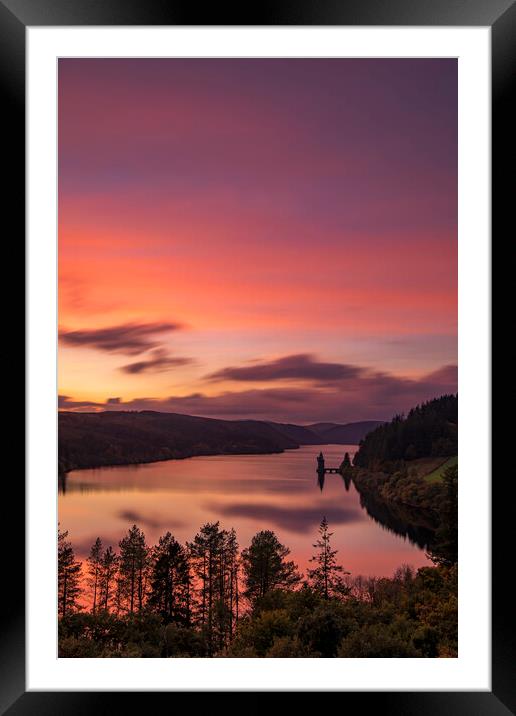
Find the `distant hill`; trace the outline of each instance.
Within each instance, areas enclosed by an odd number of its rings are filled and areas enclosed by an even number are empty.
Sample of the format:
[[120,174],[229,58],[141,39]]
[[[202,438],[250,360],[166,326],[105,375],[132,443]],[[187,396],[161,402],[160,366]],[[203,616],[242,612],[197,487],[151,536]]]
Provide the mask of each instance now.
[[371,420],[351,423],[342,425],[335,425],[324,430],[320,434],[321,438],[327,443],[340,444],[357,444],[366,437],[367,434],[382,424],[382,421]]
[[293,424],[285,424],[269,422],[268,424],[283,435],[294,440],[300,445],[324,444],[324,442],[319,435],[312,431],[310,428]]
[[383,423],[381,421],[363,421],[346,424],[329,423],[321,423],[305,426],[293,425],[295,424],[267,423],[286,436],[297,441],[300,445],[319,444],[339,444],[346,445],[357,444],[372,430]]
[[301,426],[289,424],[268,423],[281,433],[298,441],[300,445],[317,444],[339,444],[346,445],[357,444],[372,430],[382,424],[382,421],[373,421],[366,421],[356,422],[345,424],[329,423],[319,423],[305,426]]
[[201,455],[228,454],[253,454],[278,453],[286,449],[299,447],[299,443],[264,422],[256,421],[229,421],[150,411],[132,412],[110,411],[94,413],[77,413],[60,411],[58,422],[59,468],[61,472],[80,468],[148,462]]
[[305,426],[313,432],[317,433],[318,435],[322,435],[326,431],[333,427],[337,427],[341,424],[330,422],[322,422]]
[[110,411],[90,413],[60,411],[58,421],[59,471],[64,472],[81,468],[140,463],[205,455],[230,454],[258,454],[277,453],[304,445],[333,443],[340,444],[356,444],[378,421],[370,421],[340,425],[332,423],[323,424],[328,430],[319,434],[310,427],[296,425],[250,420],[231,421],[152,411]]

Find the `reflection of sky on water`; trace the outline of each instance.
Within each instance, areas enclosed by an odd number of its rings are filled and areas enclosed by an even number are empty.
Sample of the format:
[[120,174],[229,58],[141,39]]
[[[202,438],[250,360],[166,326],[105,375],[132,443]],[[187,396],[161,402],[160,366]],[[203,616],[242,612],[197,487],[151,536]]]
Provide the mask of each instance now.
[[131,524],[135,523],[139,525],[142,529],[147,528],[155,529],[158,528],[163,528],[167,530],[172,530],[176,528],[185,527],[186,523],[183,521],[177,520],[154,518],[151,516],[132,510],[123,510],[118,513],[118,517],[122,520],[126,521]]
[[[323,516],[328,518],[333,535],[332,542],[345,566],[355,573],[389,574],[404,561],[418,567],[427,563],[424,552],[407,540],[385,529],[367,514],[353,485],[347,485],[340,475],[326,475],[322,491],[317,479],[315,458],[321,446],[305,446],[299,449],[275,455],[217,456],[154,463],[145,465],[78,471],[66,477],[66,492],[59,495],[59,515],[62,529],[67,529],[78,554],[83,559],[96,537],[100,536],[106,544],[116,545],[131,524],[136,523],[144,530],[149,543],[157,542],[160,535],[169,530],[181,541],[191,540],[202,524],[219,520],[223,528],[236,528],[240,546],[245,547],[258,530],[273,529],[282,542],[291,548],[293,557],[305,570],[313,548],[318,526]],[[354,452],[354,446],[322,446],[327,466],[339,466],[345,451]]]
[[365,518],[360,509],[345,507],[339,507],[332,504],[322,504],[316,507],[294,508],[285,508],[267,504],[259,504],[253,505],[236,503],[225,506],[206,506],[214,511],[218,509],[226,517],[241,517],[262,522],[269,521],[276,527],[304,534],[316,530],[321,522],[321,511],[332,525],[350,523]]

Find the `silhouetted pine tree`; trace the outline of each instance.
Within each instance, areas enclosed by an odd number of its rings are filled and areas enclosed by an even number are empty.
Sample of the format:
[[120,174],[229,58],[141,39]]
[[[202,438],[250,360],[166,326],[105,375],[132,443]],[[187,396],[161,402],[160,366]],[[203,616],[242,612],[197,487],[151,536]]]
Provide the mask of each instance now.
[[185,548],[168,531],[164,536],[160,537],[158,545],[152,549],[152,563],[149,580],[150,584],[149,605],[161,615],[165,624],[176,622],[188,625],[190,621],[190,577],[188,560]]
[[81,563],[76,561],[73,549],[71,543],[67,541],[68,531],[62,532],[58,529],[58,612],[59,616],[64,617],[73,612],[77,611],[81,608],[78,601],[81,594]]
[[111,601],[114,596],[116,587],[116,577],[118,566],[118,557],[110,545],[104,552],[101,558],[100,567],[99,592],[99,608],[108,611]]
[[349,591],[341,578],[343,574],[350,574],[350,572],[345,571],[341,565],[337,564],[336,557],[338,550],[331,550],[330,539],[333,534],[329,532],[327,517],[323,517],[319,529],[319,538],[313,546],[318,549],[317,554],[312,557],[309,561],[318,564],[314,569],[308,570],[308,580],[311,587],[326,599],[339,595],[341,596]]
[[225,541],[225,600],[228,607],[229,620],[228,625],[229,634],[227,636],[231,641],[239,616],[239,547],[235,531],[233,527],[227,534]]
[[132,614],[136,611],[142,611],[145,599],[146,584],[149,562],[148,558],[149,552],[145,542],[145,534],[134,524],[129,530],[127,536],[119,542],[120,551],[118,577],[121,603],[121,607]]
[[290,554],[290,550],[280,543],[274,532],[268,530],[257,533],[252,539],[250,546],[242,551],[241,558],[245,587],[244,595],[250,602],[252,606],[270,590],[279,588],[286,589],[292,589],[300,582],[301,578],[296,564],[292,561],[287,561],[286,557]]
[[92,597],[92,613],[95,614],[97,607],[99,592],[99,586],[102,552],[102,544],[101,540],[98,536],[91,548],[87,563],[87,570],[88,578],[87,583],[90,589]]
[[220,621],[221,581],[221,567],[223,547],[226,533],[219,526],[219,522],[205,524],[194,538],[193,542],[188,544],[193,570],[198,582],[197,595],[197,621],[201,624],[206,637],[209,655],[213,654],[214,646],[214,636],[216,622]]
[[238,619],[239,599],[238,574],[239,570],[238,547],[235,530],[221,530],[218,522],[204,525],[194,539],[188,546],[193,575],[195,579],[195,621],[200,624],[206,639],[209,655],[227,646],[233,634]]

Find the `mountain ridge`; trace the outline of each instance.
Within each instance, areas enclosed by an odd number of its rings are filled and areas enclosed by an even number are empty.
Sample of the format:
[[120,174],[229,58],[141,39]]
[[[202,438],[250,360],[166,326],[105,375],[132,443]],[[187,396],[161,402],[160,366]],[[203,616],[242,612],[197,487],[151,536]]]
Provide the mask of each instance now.
[[[58,436],[59,472],[63,473],[76,469],[143,463],[205,455],[244,454],[272,454],[310,444],[327,444],[332,441],[306,427],[293,424],[253,420],[228,420],[146,410],[148,411],[115,411],[89,412],[58,411]],[[339,444],[358,444],[357,435],[373,422],[376,426],[381,421],[363,421],[344,425],[330,424]],[[335,433],[335,428],[342,428],[340,434]]]

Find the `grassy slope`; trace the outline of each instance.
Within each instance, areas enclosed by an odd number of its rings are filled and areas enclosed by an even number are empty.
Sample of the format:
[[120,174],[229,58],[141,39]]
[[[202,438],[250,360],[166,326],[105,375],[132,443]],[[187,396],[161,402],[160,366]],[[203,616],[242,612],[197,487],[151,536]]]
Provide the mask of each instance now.
[[443,477],[444,472],[447,468],[452,466],[457,465],[458,459],[457,455],[452,457],[448,458],[438,466],[430,472],[426,473],[424,476],[425,482],[432,483],[441,482]]

